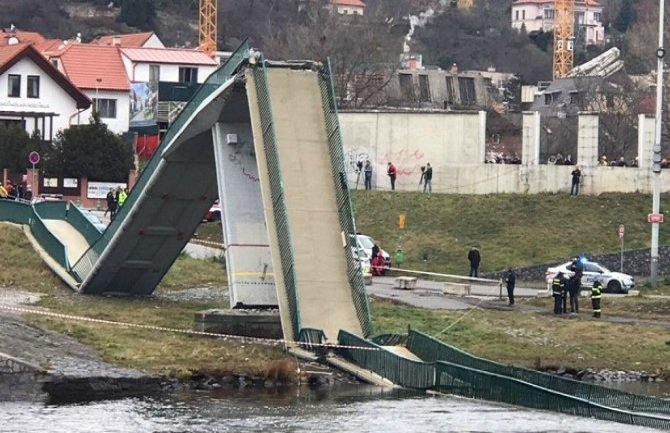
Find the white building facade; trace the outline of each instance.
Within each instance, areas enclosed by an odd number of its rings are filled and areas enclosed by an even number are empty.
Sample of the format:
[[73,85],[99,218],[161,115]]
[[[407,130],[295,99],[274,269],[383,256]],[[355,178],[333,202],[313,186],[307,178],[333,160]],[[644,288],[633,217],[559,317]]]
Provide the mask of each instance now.
[[[515,0],[512,6],[511,24],[513,28],[520,30],[525,27],[526,32],[552,31],[554,27],[555,9],[555,0]],[[603,8],[597,0],[577,0],[575,4],[575,21],[580,31],[583,32],[584,42],[588,45],[601,45],[606,43],[605,34],[605,30],[602,21]]]

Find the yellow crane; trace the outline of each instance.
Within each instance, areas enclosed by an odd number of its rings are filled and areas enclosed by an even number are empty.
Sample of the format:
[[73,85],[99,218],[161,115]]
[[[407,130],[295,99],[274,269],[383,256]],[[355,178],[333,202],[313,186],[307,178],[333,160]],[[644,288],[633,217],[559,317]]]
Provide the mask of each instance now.
[[573,67],[574,59],[574,50],[575,0],[555,0],[554,26],[553,69],[553,79],[565,77]]
[[213,57],[217,49],[217,0],[200,0],[199,5],[199,45],[200,49],[211,57]]

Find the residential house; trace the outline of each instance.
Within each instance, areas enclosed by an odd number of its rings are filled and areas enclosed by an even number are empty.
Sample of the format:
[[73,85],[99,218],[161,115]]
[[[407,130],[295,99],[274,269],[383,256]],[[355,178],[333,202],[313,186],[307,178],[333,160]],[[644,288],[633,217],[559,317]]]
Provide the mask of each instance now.
[[19,44],[24,43],[24,44],[28,43],[37,44],[42,42],[47,39],[39,33],[35,32],[23,31],[18,30],[13,26],[8,29],[0,29],[0,47]]
[[70,43],[66,45],[59,51],[50,55],[49,60],[57,67],[83,92],[93,101],[91,108],[82,113],[85,119],[90,119],[93,110],[98,112],[102,121],[115,133],[123,133],[129,130],[130,115],[129,110],[131,85],[121,56],[120,47],[89,44]]
[[[512,7],[511,26],[519,31],[523,28],[529,33],[553,31],[554,26],[555,12],[555,0],[514,0]],[[603,9],[599,1],[595,0],[575,0],[575,21],[580,35],[586,45],[602,45],[606,43],[604,26],[602,21]]]
[[42,139],[51,141],[59,130],[78,124],[84,120],[81,114],[91,106],[91,100],[54,66],[44,58],[32,44],[19,43],[0,47],[0,126],[15,125],[22,127],[30,134],[38,131]]
[[103,36],[99,36],[90,43],[93,44],[107,46],[117,46],[127,48],[166,48],[163,43],[154,32],[144,32],[140,33],[123,34]]
[[364,15],[366,5],[360,0],[330,0],[329,10],[336,12],[341,15]]

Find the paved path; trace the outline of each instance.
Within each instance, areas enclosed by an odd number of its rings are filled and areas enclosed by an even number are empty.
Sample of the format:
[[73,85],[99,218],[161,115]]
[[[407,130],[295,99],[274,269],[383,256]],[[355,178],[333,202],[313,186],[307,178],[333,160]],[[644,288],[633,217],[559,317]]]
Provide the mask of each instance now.
[[[395,277],[374,277],[372,286],[366,286],[369,294],[383,298],[392,299],[417,307],[429,309],[438,309],[461,310],[471,308],[473,304],[481,303],[482,300],[492,300],[499,299],[500,289],[498,285],[491,285],[477,284],[471,285],[471,295],[467,297],[448,296],[443,294],[444,282],[424,280],[417,279],[416,289],[412,290],[402,290],[396,288]],[[515,288],[515,297],[521,298],[543,296],[547,290],[520,288]],[[503,287],[503,297],[505,304],[507,299],[506,289]]]
[[46,219],[45,218],[44,223],[49,231],[56,236],[60,242],[64,245],[68,261],[73,266],[89,248],[89,244],[79,231],[78,231],[66,221],[62,220]]

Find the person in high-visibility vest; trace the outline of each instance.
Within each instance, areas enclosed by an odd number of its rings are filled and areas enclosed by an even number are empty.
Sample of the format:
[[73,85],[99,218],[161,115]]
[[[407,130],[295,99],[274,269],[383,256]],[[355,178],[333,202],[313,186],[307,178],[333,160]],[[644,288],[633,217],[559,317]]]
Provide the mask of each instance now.
[[563,311],[563,304],[565,296],[565,290],[566,280],[562,272],[560,272],[552,279],[552,295],[554,299],[554,314],[561,314]]
[[119,207],[123,206],[127,198],[127,189],[122,189],[119,194],[118,203]]
[[592,294],[591,296],[592,304],[593,318],[601,318],[601,305],[602,289],[602,285],[599,281],[595,281],[592,288]]

